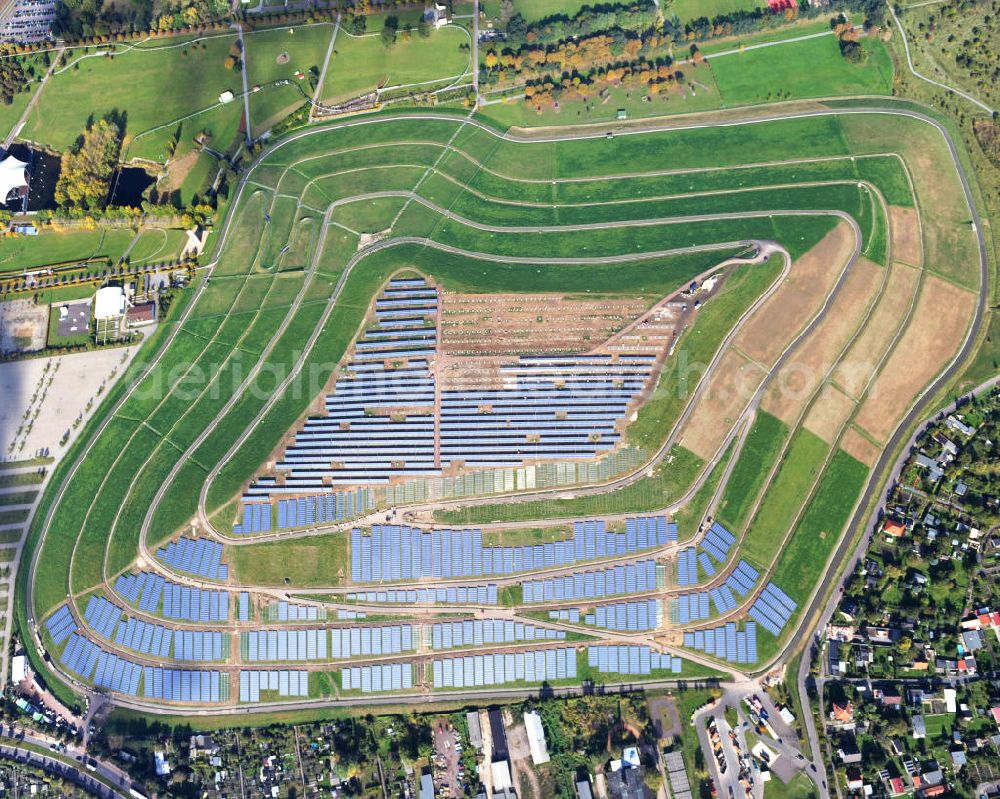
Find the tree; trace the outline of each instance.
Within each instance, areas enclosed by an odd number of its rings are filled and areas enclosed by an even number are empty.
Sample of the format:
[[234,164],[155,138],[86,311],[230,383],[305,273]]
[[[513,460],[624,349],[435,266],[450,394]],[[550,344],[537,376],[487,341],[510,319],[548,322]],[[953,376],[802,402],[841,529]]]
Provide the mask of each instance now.
[[350,18],[349,26],[352,34],[358,36],[363,35],[366,31],[367,18],[363,15],[355,15]]
[[101,119],[84,133],[82,142],[76,150],[64,153],[61,162],[61,168],[55,191],[56,203],[65,208],[100,209],[106,207],[112,177],[117,164],[121,141],[121,132],[117,126],[106,120]]
[[382,43],[387,47],[391,47],[396,43],[399,25],[399,19],[394,15],[390,15],[386,17],[380,36]]
[[514,14],[514,9],[513,0],[501,0],[499,11],[499,22],[501,28],[506,28]]

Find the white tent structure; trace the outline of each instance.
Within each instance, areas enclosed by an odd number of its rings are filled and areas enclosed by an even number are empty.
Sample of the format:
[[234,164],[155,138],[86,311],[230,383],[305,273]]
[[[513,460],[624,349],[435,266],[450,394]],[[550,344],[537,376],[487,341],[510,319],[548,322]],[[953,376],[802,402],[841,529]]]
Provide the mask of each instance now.
[[0,163],[0,203],[6,202],[9,195],[13,190],[27,187],[27,163],[20,160],[13,156],[9,156]]

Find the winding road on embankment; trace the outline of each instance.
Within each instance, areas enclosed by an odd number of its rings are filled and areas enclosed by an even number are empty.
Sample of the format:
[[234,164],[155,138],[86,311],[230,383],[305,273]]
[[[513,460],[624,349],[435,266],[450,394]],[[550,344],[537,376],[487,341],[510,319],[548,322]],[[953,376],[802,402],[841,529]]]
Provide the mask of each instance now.
[[[955,146],[944,126],[932,118],[912,110],[888,107],[804,111],[770,115],[742,121],[733,120],[679,124],[645,124],[616,130],[616,135],[641,135],[649,132],[739,126],[808,117],[864,114],[895,115],[915,119],[931,125],[944,137],[954,166],[960,178],[976,233],[979,247],[981,290],[973,319],[959,353],[914,403],[879,460],[859,501],[850,525],[830,561],[836,565],[850,548],[857,529],[906,433],[926,410],[931,399],[954,378],[972,351],[983,321],[988,267],[985,241],[967,177]],[[827,572],[814,594],[803,622],[769,666],[783,661],[809,638],[813,625],[808,622],[834,583],[835,576],[828,563]],[[462,692],[434,695],[375,697],[352,697],[341,700],[319,700],[267,707],[278,709],[293,709],[328,704],[348,704],[391,705],[406,701],[434,701],[438,698],[462,699]],[[394,115],[329,124],[297,133],[268,149],[265,156],[298,139],[340,127],[373,124],[394,120],[431,119],[457,120],[453,115],[433,114]],[[35,543],[27,589],[29,616],[32,605],[32,585],[39,566],[38,557],[57,505],[64,495],[70,479],[76,474],[85,455],[84,447],[59,487],[42,524],[41,538]],[[527,138],[497,132],[473,118],[465,123],[475,125],[504,140],[524,143],[603,138],[608,126],[582,132],[566,130],[563,135]],[[205,286],[202,282],[160,351],[142,373],[147,374],[159,363],[183,322],[187,320]],[[208,266],[210,274],[230,234],[234,218],[228,216],[217,242],[214,261]],[[150,713],[175,714],[179,709],[121,701]],[[246,712],[242,709],[215,708],[201,712],[185,708],[183,712],[190,716]],[[137,389],[137,379],[97,428],[96,434],[106,427],[114,411]],[[232,208],[236,208],[253,172],[253,167],[242,179]],[[537,693],[536,687],[522,692],[500,691],[497,695],[516,696]],[[439,507],[452,507],[458,503],[441,502]],[[653,686],[658,684],[635,681],[635,685]],[[475,691],[475,697],[480,698],[489,692]],[[66,676],[57,672],[58,678],[68,683]]]

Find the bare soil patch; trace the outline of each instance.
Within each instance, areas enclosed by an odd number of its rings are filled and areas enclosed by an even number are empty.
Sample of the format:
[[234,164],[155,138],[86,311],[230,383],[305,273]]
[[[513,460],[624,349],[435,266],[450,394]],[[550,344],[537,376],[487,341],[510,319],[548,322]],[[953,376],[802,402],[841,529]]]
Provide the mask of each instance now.
[[959,348],[969,324],[977,295],[929,274],[925,279],[914,315],[902,338],[875,382],[856,419],[857,424],[878,440],[886,439],[921,389],[940,372]]
[[163,192],[172,192],[180,189],[188,174],[197,162],[201,154],[200,150],[190,150],[179,157],[170,161],[168,167],[168,174],[163,187]]
[[[602,344],[616,332],[641,316],[649,304],[640,298],[574,299],[552,294],[519,295],[489,294],[463,294],[443,292],[441,323],[443,351],[450,354],[475,355],[507,355],[546,352],[578,352],[592,349]],[[657,350],[664,349],[673,327],[669,324],[667,331],[650,331],[651,339],[659,334],[669,336],[665,340],[656,342]]]
[[912,208],[906,208],[889,205],[888,209],[893,257],[907,264],[914,266],[923,266],[923,253],[920,221],[916,210]]
[[815,331],[776,376],[763,403],[764,410],[788,423],[793,423],[843,349],[857,330],[882,284],[883,268],[866,259],[859,259],[850,273],[832,305]]
[[760,367],[737,352],[731,350],[725,353],[711,376],[706,389],[697,404],[690,418],[679,443],[701,458],[706,460],[714,455],[751,397],[766,375]]
[[848,454],[870,467],[874,465],[878,458],[881,450],[869,441],[852,427],[849,427],[841,440],[840,447]]
[[895,262],[891,267],[891,272],[887,286],[861,334],[835,369],[834,379],[841,388],[852,397],[859,398],[889,346],[905,317],[919,283],[920,270]]
[[824,440],[832,444],[855,406],[855,401],[833,386],[827,384],[822,388],[820,396],[810,410],[803,425]]
[[845,266],[854,246],[853,234],[847,224],[838,224],[823,240],[794,263],[786,280],[746,325],[736,338],[736,345],[753,359],[766,366],[773,364],[787,345],[819,309]]
[[31,352],[43,349],[46,344],[49,319],[49,305],[36,305],[32,300],[15,300],[8,302],[0,303],[0,353]]

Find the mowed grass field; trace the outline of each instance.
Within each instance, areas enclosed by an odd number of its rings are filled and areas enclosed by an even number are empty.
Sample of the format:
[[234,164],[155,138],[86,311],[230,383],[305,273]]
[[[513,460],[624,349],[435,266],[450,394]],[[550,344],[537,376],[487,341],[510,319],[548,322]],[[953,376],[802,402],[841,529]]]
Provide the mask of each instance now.
[[[781,42],[771,46],[714,56],[708,54],[703,65],[682,64],[681,68],[695,93],[663,92],[649,101],[644,100],[647,92],[637,89],[612,89],[608,102],[574,100],[561,102],[559,109],[544,106],[541,110],[519,99],[486,107],[483,114],[503,124],[531,127],[544,125],[613,121],[619,109],[624,109],[631,118],[692,113],[781,100],[856,95],[891,95],[892,62],[885,45],[878,39],[865,40],[864,45],[868,57],[863,64],[852,64],[841,56],[836,38],[832,34],[799,41],[783,41],[814,30],[795,27],[784,33],[747,37],[745,44],[755,44],[759,40]],[[729,51],[737,48],[737,41],[712,46]]]
[[0,272],[15,271],[76,260],[85,260],[91,257],[108,257],[114,262],[123,254],[134,235],[129,229],[105,229],[101,230],[44,231],[38,236],[20,236],[4,240],[0,252]]
[[886,95],[891,93],[893,68],[890,56],[884,44],[876,38],[865,39],[863,44],[867,57],[863,64],[852,64],[841,55],[838,41],[834,35],[824,35],[817,38],[791,42],[708,59],[723,105],[727,107],[784,99],[822,97],[841,95]]
[[321,92],[323,102],[336,102],[369,92],[380,86],[412,86],[416,92],[440,88],[468,71],[471,57],[469,52],[458,48],[463,44],[470,44],[470,36],[466,30],[456,25],[450,25],[432,32],[424,39],[415,30],[408,42],[400,34],[392,47],[386,47],[377,32],[359,36],[352,36],[342,29],[338,35],[335,48],[336,56],[331,60]]
[[768,4],[762,0],[669,0],[664,9],[664,14],[668,17],[675,15],[683,22],[685,22],[702,17],[713,19],[718,15],[730,13],[734,11],[749,10],[764,7]]
[[[259,85],[264,88],[250,95],[250,115],[255,134],[262,132],[306,102],[305,94],[311,96],[313,91],[308,77],[311,70],[321,73],[334,27],[331,22],[248,32],[245,36],[247,77],[250,87]],[[289,80],[292,84],[279,86],[269,85],[281,80]],[[306,79],[296,79],[296,73],[305,73]]]
[[[574,16],[583,5],[593,5],[579,0],[513,0],[514,13],[520,13],[528,23],[551,16],[561,14],[570,17]],[[499,18],[500,8],[500,0],[482,0],[479,8],[491,19]]]
[[[224,63],[236,34],[216,34],[199,40],[165,39],[107,57],[89,57],[100,48],[75,48],[68,66],[53,76],[45,87],[22,132],[23,137],[60,150],[70,147],[85,128],[88,120],[115,114],[125,118],[127,141],[141,133],[217,104],[220,93],[228,89],[238,94],[242,89],[240,74],[225,68]],[[232,115],[226,113],[191,122],[188,128],[192,137],[201,127],[208,127],[217,143],[224,138],[224,130],[236,131]],[[161,161],[166,157],[161,140],[140,138],[128,151],[129,155]],[[226,108],[238,115],[238,105],[232,104]]]

